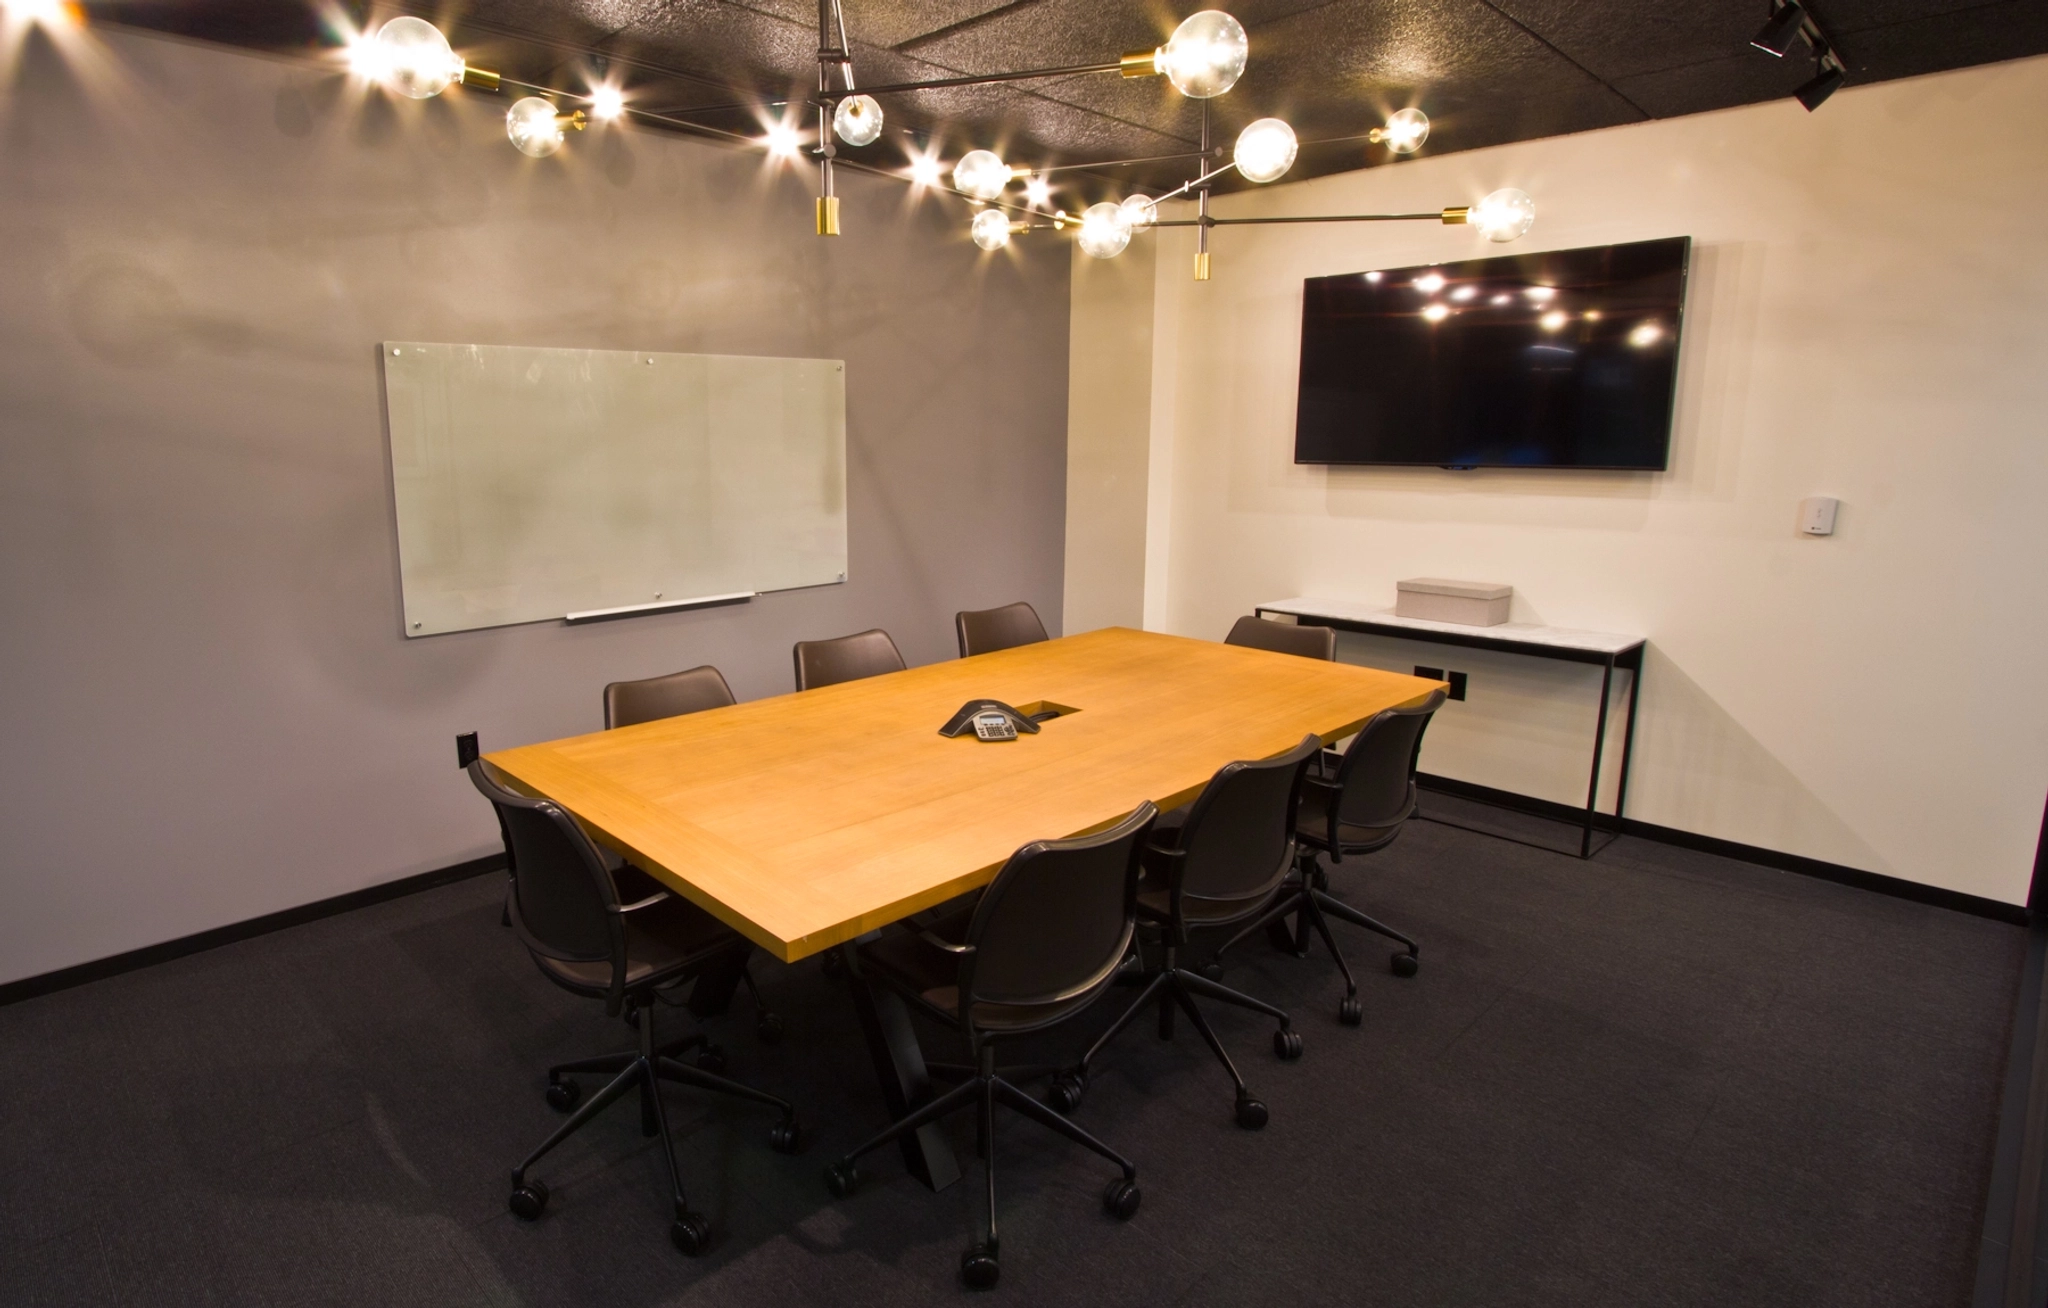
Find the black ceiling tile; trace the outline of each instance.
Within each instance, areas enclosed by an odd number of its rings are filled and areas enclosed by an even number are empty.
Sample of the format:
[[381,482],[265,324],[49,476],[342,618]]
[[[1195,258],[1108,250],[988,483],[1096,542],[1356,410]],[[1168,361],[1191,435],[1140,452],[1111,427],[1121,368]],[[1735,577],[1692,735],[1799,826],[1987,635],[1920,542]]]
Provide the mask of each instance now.
[[1852,85],[1953,69],[2048,53],[2048,4],[2038,0],[2010,0],[2000,3],[1842,34],[1837,41]]
[[1663,70],[1621,80],[1620,88],[1657,118],[1668,118],[1788,97],[1816,72],[1812,60],[1797,49],[1781,60],[1753,50],[1684,67]]
[[1574,0],[1495,0],[1496,7],[1533,31],[1596,76],[1608,82],[1658,70],[1701,63],[1744,51],[1768,15],[1768,0],[1700,0],[1684,5],[1590,5]]
[[1806,5],[1809,11],[1829,34],[1838,36],[1848,32],[1976,9],[1997,7],[1986,0],[1812,0]]

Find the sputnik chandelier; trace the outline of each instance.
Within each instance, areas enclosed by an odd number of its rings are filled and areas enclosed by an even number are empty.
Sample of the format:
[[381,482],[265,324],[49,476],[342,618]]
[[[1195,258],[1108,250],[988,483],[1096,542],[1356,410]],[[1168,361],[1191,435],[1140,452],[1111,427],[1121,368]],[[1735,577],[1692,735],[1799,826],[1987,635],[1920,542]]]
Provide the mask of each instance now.
[[[623,89],[609,82],[583,94],[530,84],[467,64],[434,25],[414,16],[395,17],[349,47],[354,70],[407,98],[426,99],[457,85],[492,91],[511,85],[533,91],[506,112],[507,137],[518,150],[537,159],[556,153],[572,131],[629,114],[794,157],[807,149],[817,160],[816,232],[823,237],[841,233],[835,165],[895,176],[903,174],[841,157],[839,146],[866,147],[880,139],[885,115],[878,97],[1050,78],[1114,73],[1126,78],[1164,76],[1179,93],[1202,104],[1199,149],[1183,154],[1034,168],[1013,167],[986,147],[969,150],[950,169],[951,189],[976,207],[968,232],[982,250],[999,251],[1021,234],[1045,230],[1073,233],[1082,252],[1094,258],[1115,258],[1143,229],[1195,227],[1194,277],[1210,279],[1209,231],[1221,226],[1293,223],[1423,221],[1472,225],[1493,242],[1512,241],[1530,230],[1535,206],[1525,191],[1498,189],[1475,203],[1416,213],[1219,218],[1210,214],[1211,186],[1232,169],[1253,184],[1276,182],[1293,167],[1300,144],[1290,124],[1276,117],[1258,118],[1239,133],[1228,157],[1211,142],[1209,101],[1230,91],[1245,71],[1250,46],[1243,26],[1221,10],[1200,11],[1182,21],[1164,45],[1095,64],[956,77],[857,88],[841,0],[819,0],[818,90],[804,108],[816,111],[816,138],[809,146],[795,122],[785,117],[757,138],[629,105]],[[1050,173],[1193,160],[1198,174],[1172,191],[1097,202],[1076,215],[1052,207]],[[1398,111],[1362,138],[1400,155],[1414,154],[1429,136],[1428,116],[1413,107]],[[948,171],[932,157],[914,158],[909,175],[914,184],[940,186]],[[1192,199],[1194,217],[1161,218],[1163,201]],[[772,113],[782,103],[718,106]],[[1009,190],[1024,182],[1021,205]],[[563,112],[565,100],[588,106]]]

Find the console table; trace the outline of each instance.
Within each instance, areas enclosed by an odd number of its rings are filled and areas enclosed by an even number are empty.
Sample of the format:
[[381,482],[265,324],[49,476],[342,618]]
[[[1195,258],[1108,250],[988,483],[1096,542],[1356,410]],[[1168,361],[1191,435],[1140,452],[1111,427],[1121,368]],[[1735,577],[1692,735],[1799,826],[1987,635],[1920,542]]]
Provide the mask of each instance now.
[[1486,627],[1404,618],[1388,608],[1347,600],[1298,597],[1259,604],[1254,611],[1260,616],[1286,615],[1305,622],[1343,630],[1444,645],[1482,649],[1601,666],[1603,675],[1579,857],[1591,855],[1612,682],[1617,667],[1631,671],[1614,819],[1618,830],[1624,807],[1646,640],[1639,636],[1585,631],[1513,622]]

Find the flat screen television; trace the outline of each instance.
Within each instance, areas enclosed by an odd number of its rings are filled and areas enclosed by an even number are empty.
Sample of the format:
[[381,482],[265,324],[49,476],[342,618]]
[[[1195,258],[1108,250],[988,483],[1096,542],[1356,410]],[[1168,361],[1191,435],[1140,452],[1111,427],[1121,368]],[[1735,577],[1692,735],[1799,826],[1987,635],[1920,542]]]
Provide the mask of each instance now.
[[1296,463],[1664,470],[1667,462],[1690,237],[1675,238],[1307,279],[1305,284],[1295,452]]

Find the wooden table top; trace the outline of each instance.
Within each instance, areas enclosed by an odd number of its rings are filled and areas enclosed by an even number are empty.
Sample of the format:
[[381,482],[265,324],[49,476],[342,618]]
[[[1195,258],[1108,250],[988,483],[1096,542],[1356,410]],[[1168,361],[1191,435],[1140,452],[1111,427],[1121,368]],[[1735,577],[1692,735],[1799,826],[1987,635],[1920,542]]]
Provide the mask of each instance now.
[[[1220,765],[1284,751],[1312,730],[1328,742],[1350,734],[1377,712],[1427,693],[1440,683],[1394,673],[1159,634],[1111,629],[604,732],[491,753],[485,757],[522,788],[564,805],[601,841],[785,961],[794,961],[985,884],[1023,843],[1102,829],[1147,799],[1165,809],[1189,801]],[[1011,743],[940,737],[937,730],[967,699],[994,698],[1025,709],[1042,701],[1078,709]]]

